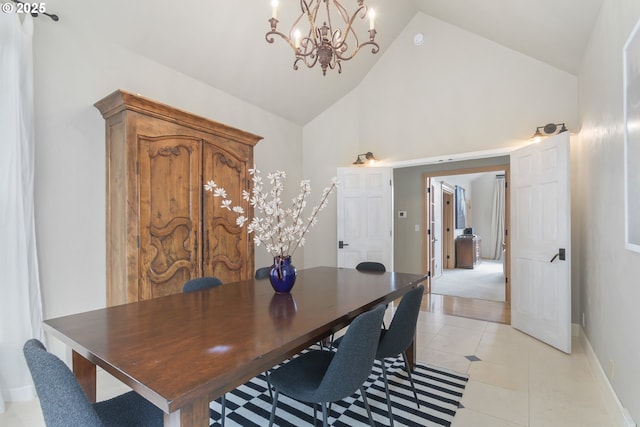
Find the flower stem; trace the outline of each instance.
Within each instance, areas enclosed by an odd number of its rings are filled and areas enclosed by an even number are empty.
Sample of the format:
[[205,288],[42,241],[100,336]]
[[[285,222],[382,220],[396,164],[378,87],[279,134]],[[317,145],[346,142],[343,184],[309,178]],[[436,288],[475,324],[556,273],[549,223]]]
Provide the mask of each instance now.
[[315,218],[322,208],[327,199],[334,188],[337,185],[333,182],[323,196],[317,208],[313,213],[304,229],[300,234],[300,236],[297,241],[293,249],[290,254],[292,256],[295,252],[299,246],[300,242],[310,227],[313,223]]

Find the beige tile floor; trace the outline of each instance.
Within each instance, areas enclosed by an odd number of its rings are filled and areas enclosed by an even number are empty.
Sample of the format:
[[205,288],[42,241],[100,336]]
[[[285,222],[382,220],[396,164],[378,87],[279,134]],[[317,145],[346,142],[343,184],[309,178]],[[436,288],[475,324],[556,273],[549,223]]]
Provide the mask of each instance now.
[[[594,426],[601,427],[613,426],[612,417],[608,416],[595,379],[590,369],[586,355],[578,339],[574,339],[572,355],[567,355],[517,331],[510,326],[421,311],[417,331],[418,360],[469,375],[470,379],[462,400],[463,408],[458,411],[453,422],[453,427],[578,427]],[[44,425],[38,402],[8,403],[7,411],[0,415],[0,425],[4,427],[36,427]],[[124,391],[123,386],[104,372],[98,372],[98,400],[104,399]],[[464,357],[476,355],[481,361],[472,362]]]

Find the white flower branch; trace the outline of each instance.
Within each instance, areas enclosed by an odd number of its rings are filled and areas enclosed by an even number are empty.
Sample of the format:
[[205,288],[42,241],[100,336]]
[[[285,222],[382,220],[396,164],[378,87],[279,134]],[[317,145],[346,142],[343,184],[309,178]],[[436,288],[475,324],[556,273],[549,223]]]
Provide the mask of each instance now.
[[233,204],[224,188],[218,187],[214,181],[208,181],[204,186],[205,190],[213,193],[214,197],[222,197],[221,207],[236,213],[236,225],[242,227],[248,222],[247,229],[249,234],[253,233],[256,246],[263,244],[268,252],[275,257],[292,256],[299,246],[304,246],[306,233],[317,223],[317,214],[328,205],[328,198],[338,183],[335,177],[331,180],[331,184],[324,189],[320,202],[312,210],[311,214],[305,222],[303,216],[312,187],[307,179],[300,182],[300,192],[297,197],[293,198],[291,208],[283,209],[281,197],[284,191],[284,182],[287,174],[283,171],[276,171],[267,175],[271,187],[269,191],[265,192],[261,173],[254,167],[248,170],[252,178],[251,192],[244,190],[241,197],[254,208],[254,217],[249,221],[243,208]]

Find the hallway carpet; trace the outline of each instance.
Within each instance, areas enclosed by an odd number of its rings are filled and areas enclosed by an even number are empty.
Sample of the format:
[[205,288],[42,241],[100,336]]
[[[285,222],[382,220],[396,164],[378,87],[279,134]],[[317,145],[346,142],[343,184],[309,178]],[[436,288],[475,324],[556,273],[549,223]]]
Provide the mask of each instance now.
[[437,294],[504,302],[505,300],[505,278],[503,271],[502,261],[498,260],[483,260],[474,267],[474,269],[451,269],[443,270],[443,274],[432,281],[432,293]]

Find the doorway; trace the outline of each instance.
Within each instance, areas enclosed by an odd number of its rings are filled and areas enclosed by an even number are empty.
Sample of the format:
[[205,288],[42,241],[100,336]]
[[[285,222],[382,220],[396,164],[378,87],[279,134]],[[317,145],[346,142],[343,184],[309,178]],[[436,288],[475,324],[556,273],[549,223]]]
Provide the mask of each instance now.
[[442,219],[441,224],[442,246],[442,269],[447,270],[455,268],[455,257],[454,234],[454,189],[449,186],[442,184]]
[[[429,256],[436,261],[424,264],[424,273],[431,272],[431,294],[436,295],[445,295],[510,304],[509,264],[508,207],[508,165],[500,165],[463,169],[442,170],[435,172],[424,172],[423,177],[423,185],[429,185],[434,193],[435,206],[431,209],[424,209],[424,224],[428,225],[426,236],[434,235],[434,253]],[[498,177],[503,177],[504,192],[502,198],[502,222],[500,231],[504,237],[490,235],[489,228],[495,228],[491,225],[491,209],[493,202],[493,189],[494,183]],[[424,242],[425,254],[429,253],[429,238]],[[471,182],[478,179],[478,184],[472,185],[477,195],[474,200]],[[468,194],[465,200],[460,200],[460,195]]]

